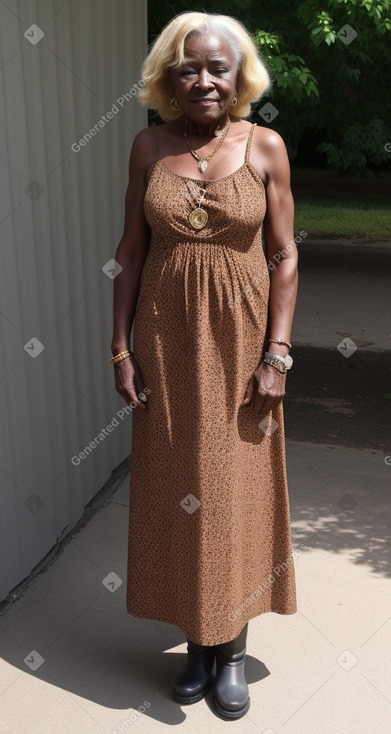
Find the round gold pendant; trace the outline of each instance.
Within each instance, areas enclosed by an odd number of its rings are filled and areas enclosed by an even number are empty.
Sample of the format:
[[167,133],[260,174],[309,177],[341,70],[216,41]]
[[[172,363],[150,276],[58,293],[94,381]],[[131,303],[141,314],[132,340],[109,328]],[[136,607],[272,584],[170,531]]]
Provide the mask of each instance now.
[[203,208],[199,207],[191,211],[188,218],[191,225],[196,229],[202,229],[206,224],[208,220],[208,214]]

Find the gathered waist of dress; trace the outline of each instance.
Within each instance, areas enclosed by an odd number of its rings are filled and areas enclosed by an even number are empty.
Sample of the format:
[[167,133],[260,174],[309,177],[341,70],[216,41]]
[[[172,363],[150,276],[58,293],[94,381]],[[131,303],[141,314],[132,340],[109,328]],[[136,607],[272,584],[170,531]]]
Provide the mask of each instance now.
[[161,239],[152,235],[149,250],[144,266],[157,272],[189,272],[189,268],[195,268],[197,272],[205,272],[209,271],[224,272],[228,270],[232,272],[263,270],[267,265],[261,238],[257,236],[252,243],[245,241],[236,246],[232,244],[212,242],[202,243],[193,240],[168,243],[166,239]]
[[251,239],[235,237],[228,239],[224,236],[224,232],[220,232],[214,236],[209,236],[202,239],[198,236],[190,237],[177,232],[172,232],[170,237],[164,236],[152,230],[148,254],[155,255],[162,253],[169,254],[174,251],[178,253],[186,251],[189,254],[193,253],[202,255],[212,252],[220,253],[224,255],[228,252],[236,253],[243,255],[263,251],[262,240],[262,230],[257,230]]

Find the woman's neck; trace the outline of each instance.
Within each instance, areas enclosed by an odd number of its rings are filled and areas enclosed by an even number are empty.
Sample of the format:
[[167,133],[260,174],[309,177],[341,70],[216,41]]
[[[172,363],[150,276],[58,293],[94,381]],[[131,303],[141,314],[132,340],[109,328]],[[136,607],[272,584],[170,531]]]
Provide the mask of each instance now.
[[[207,123],[202,123],[196,122],[189,117],[188,128],[190,134],[194,137],[204,138],[217,137],[223,132],[230,118],[229,114],[227,114],[222,118],[220,118]],[[183,127],[185,124],[186,118],[183,116]]]

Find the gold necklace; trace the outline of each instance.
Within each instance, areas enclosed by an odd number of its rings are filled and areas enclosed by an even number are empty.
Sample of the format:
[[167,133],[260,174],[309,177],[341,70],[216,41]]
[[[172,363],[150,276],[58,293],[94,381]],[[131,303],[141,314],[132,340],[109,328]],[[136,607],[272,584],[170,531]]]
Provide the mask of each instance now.
[[228,121],[221,135],[218,143],[216,147],[210,155],[205,158],[201,158],[191,147],[188,137],[189,118],[186,118],[184,135],[191,154],[198,160],[198,168],[203,174],[206,170],[208,165],[209,160],[215,155],[223,143],[228,132],[231,122],[229,117]]
[[196,196],[193,197],[197,204],[198,202],[198,207],[197,207],[191,211],[188,217],[190,223],[194,228],[198,230],[203,228],[206,224],[208,220],[208,214],[206,210],[201,207],[205,197],[206,189],[200,187],[200,192],[202,192],[197,202]]

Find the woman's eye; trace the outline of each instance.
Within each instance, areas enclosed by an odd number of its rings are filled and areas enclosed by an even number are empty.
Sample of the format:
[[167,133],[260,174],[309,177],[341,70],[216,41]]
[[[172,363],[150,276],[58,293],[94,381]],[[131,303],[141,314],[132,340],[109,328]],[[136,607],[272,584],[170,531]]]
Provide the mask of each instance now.
[[[195,70],[189,69],[187,70],[183,70],[180,74],[184,76],[193,75],[197,73]],[[210,73],[213,75],[226,73],[228,71],[225,69],[217,69]]]

